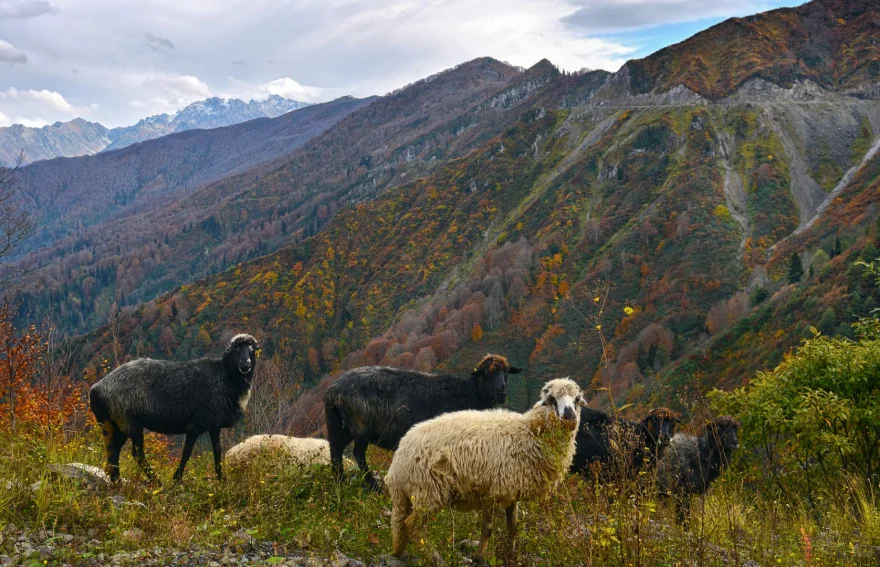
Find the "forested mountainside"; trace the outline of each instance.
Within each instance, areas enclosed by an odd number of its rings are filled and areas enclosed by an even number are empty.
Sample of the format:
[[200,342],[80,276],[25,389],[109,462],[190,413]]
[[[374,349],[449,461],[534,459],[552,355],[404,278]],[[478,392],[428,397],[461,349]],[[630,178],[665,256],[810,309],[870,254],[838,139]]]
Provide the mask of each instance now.
[[[520,71],[491,59],[480,59],[417,83],[360,108],[283,159],[264,167],[229,176],[147,212],[113,219],[75,232],[27,256],[15,267],[28,271],[21,311],[24,316],[38,317],[52,306],[63,329],[80,333],[104,322],[111,303],[130,304],[145,300],[192,280],[313,235],[346,203],[368,199],[385,188],[405,183],[452,157],[465,154],[504,128],[504,117],[515,120],[512,105],[547,77],[524,73],[508,94],[492,106],[487,99],[507,85]],[[479,117],[468,123],[470,112]],[[313,106],[292,114],[313,111]],[[484,109],[473,107],[487,101]]]
[[148,117],[131,126],[108,129],[100,123],[90,122],[80,118],[41,127],[29,127],[18,124],[0,128],[0,165],[8,166],[16,163],[21,155],[23,164],[60,157],[77,157],[126,147],[132,144],[187,130],[215,128],[232,125],[259,118],[272,118],[309,105],[272,94],[267,100],[246,102],[236,99],[223,99],[215,97],[190,104],[173,115],[163,114]]
[[[478,60],[378,101],[356,112],[301,149],[288,163],[236,191],[222,181],[145,219],[126,219],[83,238],[79,251],[59,247],[39,261],[70,254],[39,271],[25,305],[35,311],[51,300],[70,329],[93,326],[108,303],[148,297],[168,282],[219,271],[130,310],[78,342],[78,363],[90,375],[101,374],[108,360],[147,354],[184,358],[217,349],[233,333],[248,329],[264,341],[266,353],[290,365],[293,377],[312,387],[327,373],[363,364],[466,370],[487,351],[504,353],[528,371],[513,383],[513,403],[520,408],[549,376],[570,375],[595,388],[611,384],[615,401],[651,399],[676,406],[676,396],[715,385],[740,385],[757,369],[771,367],[814,326],[827,333],[850,333],[848,324],[877,305],[878,291],[854,262],[878,253],[880,93],[876,82],[876,33],[862,33],[880,18],[872,2],[816,1],[804,6],[722,24],[644,60],[627,63],[618,73],[560,74],[546,61],[520,74],[493,60]],[[730,71],[731,61],[698,55],[725,51],[755,34],[775,36],[793,16],[810,20],[811,37],[847,38],[819,54],[822,69],[837,69],[833,83],[815,78],[801,56],[795,71],[764,66],[760,73],[743,72],[721,91],[705,91],[672,78],[663,58],[712,78]],[[304,396],[297,431],[310,432],[320,424],[314,396]],[[652,88],[632,87],[633,68],[644,69]],[[858,71],[842,72],[850,53],[860,53]],[[162,227],[169,236],[150,243],[149,226]],[[439,102],[451,92],[460,94],[454,104]],[[608,391],[597,391],[595,403],[607,403]],[[215,204],[210,195],[235,195]],[[451,88],[465,80],[471,88]]]
[[[164,208],[209,182],[258,167],[288,155],[350,114],[373,100],[345,97],[332,102],[312,106],[272,119],[262,118],[223,128],[208,130],[192,130],[159,138],[120,150],[86,157],[57,159],[39,162],[21,169],[19,177],[25,206],[32,210],[39,224],[38,231],[26,244],[30,250],[45,247],[39,256],[53,258],[54,246],[73,241],[77,251],[82,248],[81,239],[84,232],[104,221]],[[163,235],[157,231],[154,237]]]

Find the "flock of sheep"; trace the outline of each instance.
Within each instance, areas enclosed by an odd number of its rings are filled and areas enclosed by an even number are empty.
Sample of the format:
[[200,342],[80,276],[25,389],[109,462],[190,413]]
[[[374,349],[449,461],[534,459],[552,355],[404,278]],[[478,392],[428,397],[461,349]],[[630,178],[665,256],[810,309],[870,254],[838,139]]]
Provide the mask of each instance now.
[[[343,451],[353,442],[353,456],[371,490],[382,490],[365,459],[370,443],[396,452],[384,481],[393,504],[392,521],[394,555],[402,556],[410,542],[426,547],[436,564],[443,561],[424,533],[425,523],[442,507],[481,511],[484,517],[476,560],[483,562],[495,512],[504,509],[507,523],[507,549],[511,550],[517,529],[517,502],[547,498],[568,472],[605,477],[635,476],[645,467],[656,467],[660,494],[675,496],[679,518],[684,519],[690,494],[703,494],[729,461],[737,445],[738,421],[726,416],[708,423],[701,437],[674,432],[678,417],[667,408],[654,408],[638,423],[587,408],[584,394],[574,381],[564,377],[546,382],[535,405],[524,414],[496,408],[506,402],[509,375],[521,372],[500,355],[484,356],[470,376],[439,375],[384,367],[364,367],[348,371],[326,390],[324,398],[328,440],[302,439],[277,435],[256,435],[229,450],[225,459],[230,466],[244,465],[267,451],[286,456],[292,465],[330,464],[340,480],[343,475]],[[186,435],[183,453],[173,479],[179,482],[198,436],[210,434],[217,477],[222,479],[220,429],[234,426],[241,419],[250,396],[258,344],[250,334],[233,336],[222,357],[179,362],[139,359],[120,366],[90,388],[90,406],[102,430],[106,451],[106,472],[115,482],[119,477],[119,454],[126,440],[132,440],[132,455],[150,480],[157,480],[143,453],[143,430]]]

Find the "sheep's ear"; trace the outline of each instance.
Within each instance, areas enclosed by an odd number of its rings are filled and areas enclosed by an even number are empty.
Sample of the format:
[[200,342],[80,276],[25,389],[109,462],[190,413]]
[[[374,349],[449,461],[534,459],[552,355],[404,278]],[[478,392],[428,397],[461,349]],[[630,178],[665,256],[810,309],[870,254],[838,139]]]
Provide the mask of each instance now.
[[588,407],[588,404],[583,393],[580,395],[578,403],[579,406],[584,408]]
[[511,366],[508,371],[509,374],[516,374],[521,372],[523,370],[520,368]]

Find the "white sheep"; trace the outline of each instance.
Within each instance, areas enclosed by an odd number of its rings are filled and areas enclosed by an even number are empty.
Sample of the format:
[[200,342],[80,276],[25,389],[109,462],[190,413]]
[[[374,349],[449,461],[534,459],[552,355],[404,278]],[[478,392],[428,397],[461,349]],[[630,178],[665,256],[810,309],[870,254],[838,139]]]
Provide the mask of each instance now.
[[429,548],[435,565],[444,562],[423,533],[424,524],[435,513],[447,505],[460,510],[483,510],[482,535],[475,559],[484,561],[494,511],[506,509],[508,553],[512,548],[516,533],[516,509],[518,501],[547,498],[569,469],[575,450],[575,440],[581,407],[586,405],[582,391],[573,380],[565,378],[550,381],[542,388],[540,401],[529,411],[522,415],[507,410],[463,411],[448,413],[416,425],[402,438],[385,479],[392,501],[393,554],[401,557],[410,539]]
[[255,435],[229,449],[226,455],[226,461],[229,468],[246,466],[260,458],[280,459],[286,464],[291,464],[297,466],[307,466],[315,464],[330,465],[330,459],[329,442],[323,439],[290,437],[282,435]]

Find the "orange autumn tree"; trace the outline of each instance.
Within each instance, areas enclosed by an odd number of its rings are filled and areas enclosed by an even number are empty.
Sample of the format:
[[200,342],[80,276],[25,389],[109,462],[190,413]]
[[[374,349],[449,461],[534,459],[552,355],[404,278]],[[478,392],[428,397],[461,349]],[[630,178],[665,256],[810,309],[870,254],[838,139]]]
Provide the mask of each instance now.
[[70,350],[65,343],[59,345],[57,340],[58,332],[52,325],[47,325],[45,332],[41,335],[45,340],[46,347],[39,370],[25,389],[27,403],[22,405],[22,420],[36,426],[42,434],[68,433],[84,426],[88,415],[87,396],[89,383],[84,380],[72,379],[68,374]]
[[20,334],[13,324],[13,318],[9,304],[5,303],[0,306],[0,409],[0,418],[5,426],[15,429],[29,401],[25,394],[38,372],[46,346],[35,326],[30,327]]
[[45,434],[62,431],[65,426],[82,425],[87,414],[86,391],[88,384],[81,380],[73,381],[64,371],[65,363],[57,353],[63,350],[52,344],[53,332],[42,333],[33,325],[21,332],[12,324],[12,313],[9,304],[0,304],[0,425],[16,430],[20,425],[25,424]]

